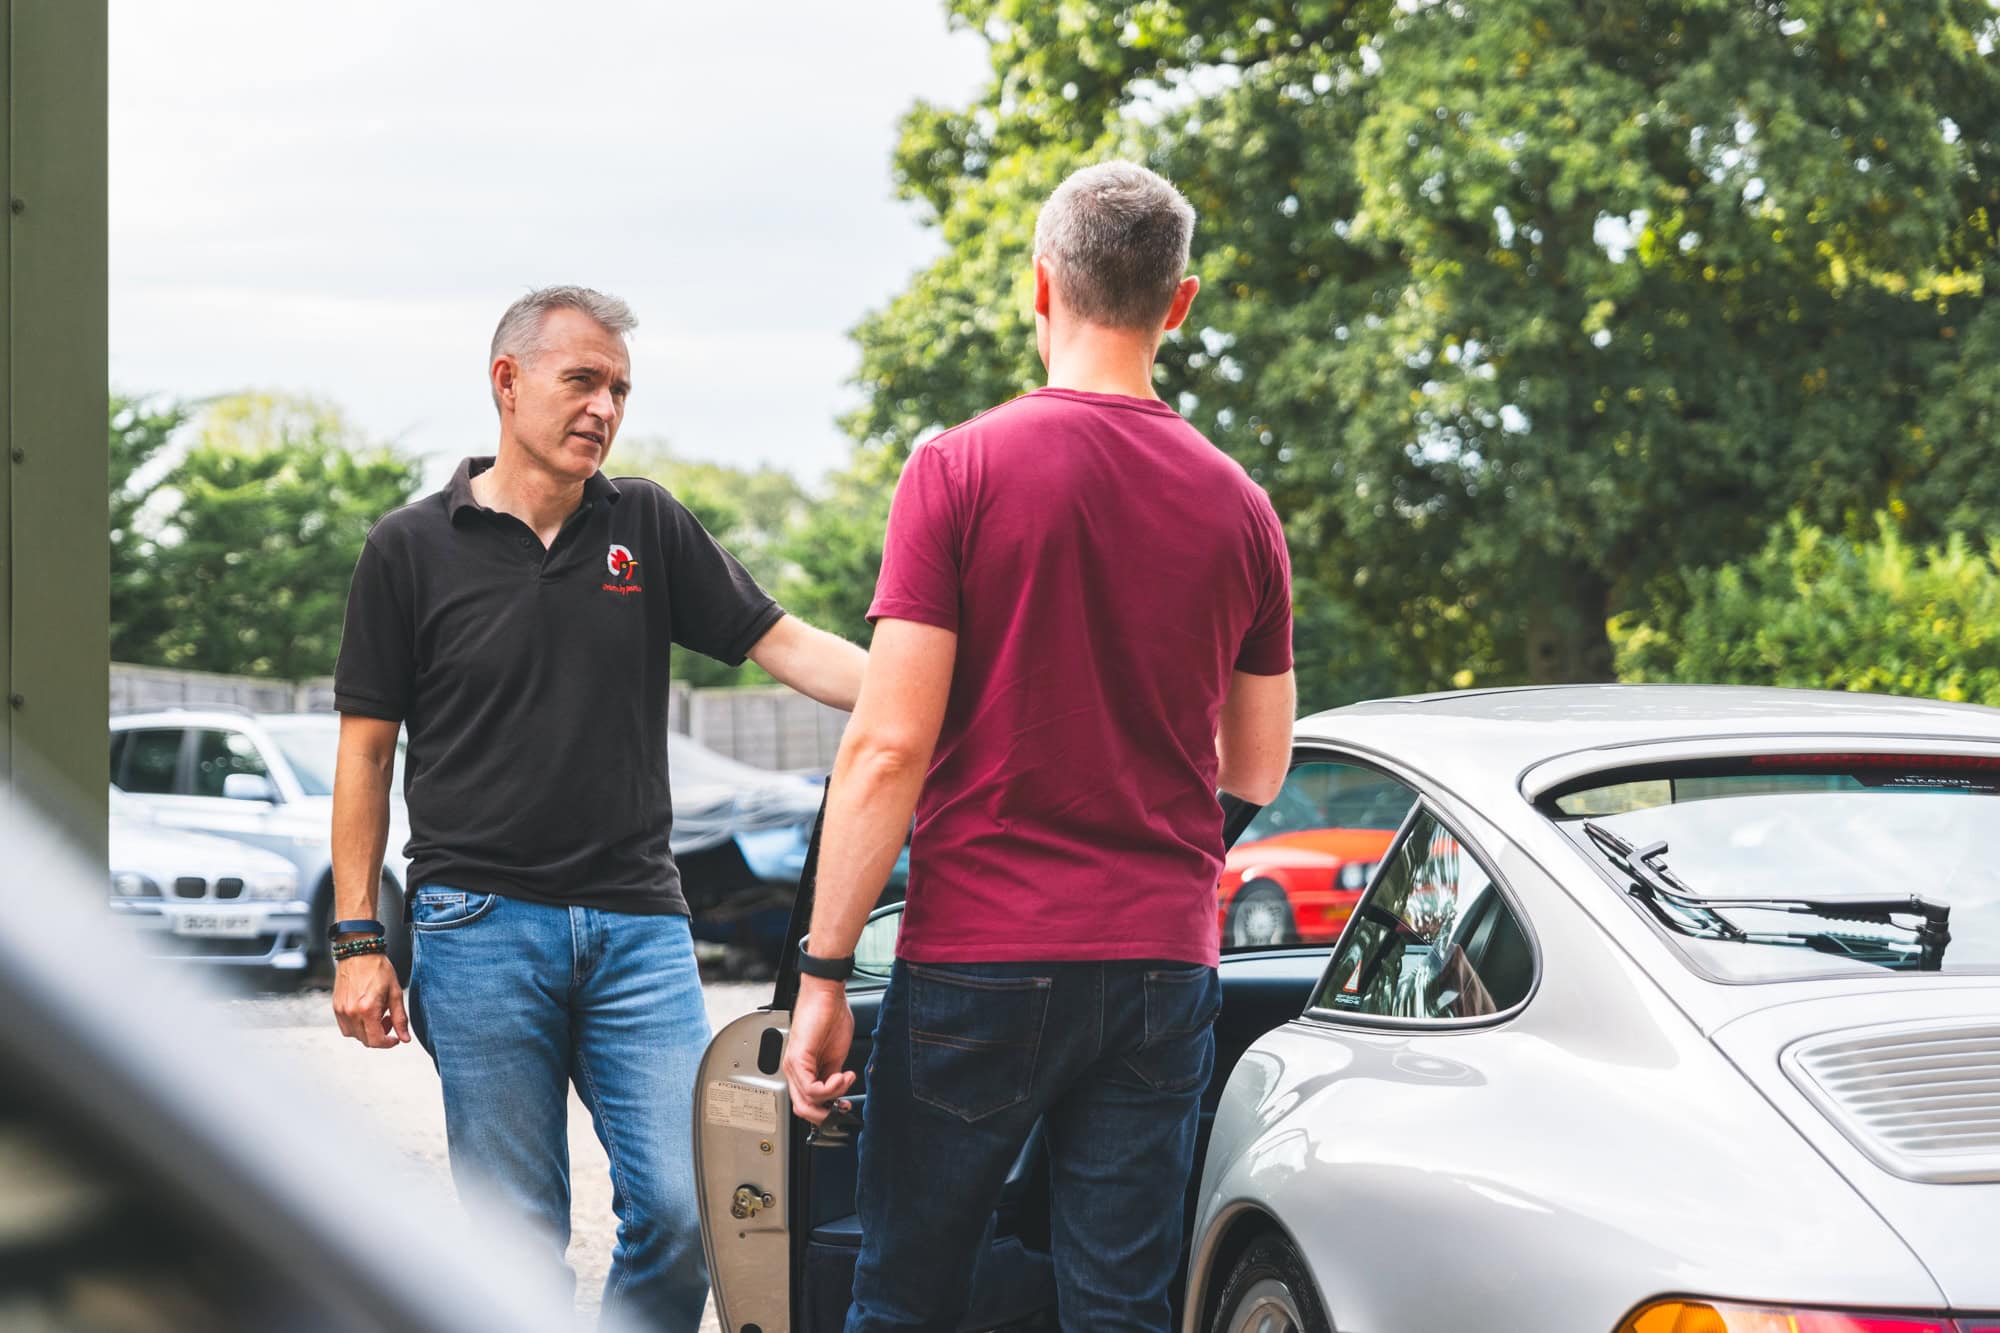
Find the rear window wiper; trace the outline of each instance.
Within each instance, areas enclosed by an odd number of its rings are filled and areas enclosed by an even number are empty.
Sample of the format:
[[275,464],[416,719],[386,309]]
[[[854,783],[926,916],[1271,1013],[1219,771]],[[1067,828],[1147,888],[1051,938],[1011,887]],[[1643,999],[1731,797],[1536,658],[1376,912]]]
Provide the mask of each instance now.
[[1748,932],[1719,914],[1718,909],[1754,910],[1816,916],[1827,920],[1865,923],[1910,932],[1918,952],[1917,971],[1940,971],[1943,953],[1951,938],[1948,926],[1950,905],[1914,895],[1879,898],[1715,898],[1696,894],[1674,876],[1664,861],[1669,843],[1662,841],[1639,848],[1595,822],[1585,821],[1582,829],[1599,848],[1622,862],[1635,881],[1633,895],[1644,897],[1658,919],[1681,934],[1742,942],[1797,945],[1878,962],[1868,954],[1897,944],[1839,931]]

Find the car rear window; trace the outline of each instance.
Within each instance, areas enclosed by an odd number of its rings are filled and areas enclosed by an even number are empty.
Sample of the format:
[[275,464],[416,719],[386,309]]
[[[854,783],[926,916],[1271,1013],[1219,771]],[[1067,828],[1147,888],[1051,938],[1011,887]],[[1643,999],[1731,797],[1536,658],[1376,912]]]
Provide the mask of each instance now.
[[1750,983],[1843,973],[2000,972],[2000,758],[1972,755],[1827,754],[1758,756],[1621,771],[1575,781],[1543,798],[1542,809],[1702,973],[1726,981]]

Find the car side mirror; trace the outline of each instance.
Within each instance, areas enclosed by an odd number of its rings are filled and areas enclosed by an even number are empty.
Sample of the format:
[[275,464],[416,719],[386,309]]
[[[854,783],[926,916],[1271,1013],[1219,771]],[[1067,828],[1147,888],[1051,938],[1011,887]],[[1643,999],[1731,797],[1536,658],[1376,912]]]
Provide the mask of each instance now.
[[899,902],[876,909],[870,916],[857,940],[854,956],[855,976],[887,982],[891,974],[896,955],[896,947],[904,904]]
[[267,775],[238,772],[227,774],[224,779],[222,795],[227,799],[276,803],[278,793]]

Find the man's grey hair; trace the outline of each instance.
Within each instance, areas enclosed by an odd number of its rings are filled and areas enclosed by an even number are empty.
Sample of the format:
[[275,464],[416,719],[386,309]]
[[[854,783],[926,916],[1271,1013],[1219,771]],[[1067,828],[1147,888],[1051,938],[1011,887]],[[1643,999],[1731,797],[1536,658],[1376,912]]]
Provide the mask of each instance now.
[[1034,251],[1053,266],[1064,304],[1083,320],[1114,328],[1157,332],[1186,273],[1195,219],[1194,209],[1173,184],[1147,168],[1127,161],[1112,161],[1077,170],[1056,189],[1038,213]]
[[[624,338],[636,327],[638,321],[624,300],[583,286],[563,285],[534,289],[514,302],[502,316],[491,341],[488,367],[502,355],[510,355],[525,366],[547,348],[543,330],[549,313],[559,310],[576,310],[590,317],[609,332]],[[497,411],[500,402],[496,389],[493,395]]]

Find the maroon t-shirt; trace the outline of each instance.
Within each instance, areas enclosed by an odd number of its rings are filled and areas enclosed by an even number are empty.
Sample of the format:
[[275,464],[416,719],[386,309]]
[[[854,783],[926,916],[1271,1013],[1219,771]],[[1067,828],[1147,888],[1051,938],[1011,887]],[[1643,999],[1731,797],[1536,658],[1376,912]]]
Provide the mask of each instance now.
[[891,507],[881,575],[869,617],[918,621],[957,632],[956,664],[938,746],[919,801],[899,954],[918,962],[1152,958],[1214,964],[1217,959],[1216,888],[1223,855],[1215,738],[1232,671],[1274,676],[1291,668],[1290,570],[1281,526],[1263,490],[1161,401],[1045,388],[996,408],[914,449]]

